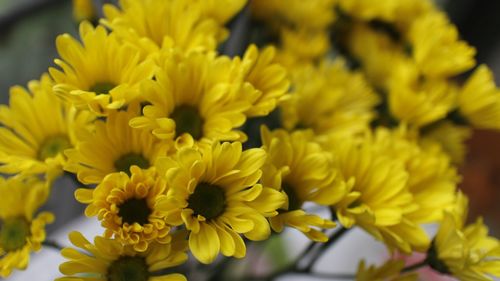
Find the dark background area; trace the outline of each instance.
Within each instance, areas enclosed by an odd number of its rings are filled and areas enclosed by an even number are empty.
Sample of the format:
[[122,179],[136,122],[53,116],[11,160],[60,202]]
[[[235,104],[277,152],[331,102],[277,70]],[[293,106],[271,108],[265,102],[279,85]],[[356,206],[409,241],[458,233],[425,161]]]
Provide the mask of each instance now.
[[[55,39],[58,34],[65,33],[77,34],[77,26],[72,19],[71,0],[0,0],[0,103],[8,103],[9,88],[15,84],[25,85],[29,80],[36,79],[52,65],[53,59],[57,57],[55,46]],[[483,215],[497,237],[500,236],[500,161],[500,134],[492,132],[476,132],[469,143],[470,148],[466,164],[461,171],[464,179],[462,187],[471,198],[471,216]],[[484,0],[449,0],[440,2],[447,11],[451,19],[457,26],[463,38],[477,48],[477,62],[489,65],[497,75],[497,83],[500,83],[500,1]],[[49,203],[49,209],[55,210],[59,218],[56,227],[78,214],[82,214],[82,208],[74,200],[69,201],[75,188],[74,183],[68,178],[60,180]]]

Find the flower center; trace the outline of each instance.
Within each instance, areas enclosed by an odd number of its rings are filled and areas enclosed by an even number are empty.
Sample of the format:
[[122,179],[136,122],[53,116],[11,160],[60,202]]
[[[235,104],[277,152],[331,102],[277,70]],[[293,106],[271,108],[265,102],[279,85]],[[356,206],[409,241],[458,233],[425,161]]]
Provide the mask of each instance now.
[[435,242],[433,241],[432,240],[431,246],[428,251],[427,254],[426,261],[429,266],[435,270],[443,274],[451,274],[451,273],[446,264],[438,258],[438,255],[437,250],[435,246]]
[[141,225],[146,225],[149,221],[149,215],[151,214],[151,210],[148,205],[146,199],[131,198],[120,204],[119,209],[118,215],[122,218],[122,223],[127,223],[130,225],[137,223]]
[[66,149],[71,147],[71,144],[67,136],[63,135],[58,135],[46,138],[40,147],[40,149],[38,153],[38,159],[43,160],[54,157],[61,153]]
[[6,219],[1,222],[0,229],[0,247],[4,249],[7,252],[15,251],[20,249],[27,243],[27,238],[30,234],[30,225],[25,219],[20,217]]
[[184,133],[190,134],[195,140],[199,140],[203,134],[203,121],[198,111],[198,109],[192,106],[182,105],[175,108],[170,117],[170,118],[174,120],[176,125],[176,136],[180,136]]
[[89,89],[90,92],[94,92],[98,94],[109,94],[110,91],[116,87],[116,85],[112,83],[106,82],[98,82]]
[[197,185],[193,194],[191,194],[188,200],[188,208],[192,209],[195,215],[201,215],[207,219],[211,219],[216,218],[224,212],[225,208],[225,193],[223,189],[219,186],[213,185],[206,183],[201,183]]
[[140,257],[129,257],[123,256],[116,260],[111,263],[108,268],[107,277],[106,281],[145,281],[149,280],[150,274],[148,270],[148,266],[144,258]]
[[295,190],[292,186],[284,182],[282,188],[288,197],[288,200],[289,204],[288,211],[292,211],[295,210],[300,209],[303,203],[300,199]]
[[117,171],[125,172],[126,173],[130,176],[131,175],[130,170],[130,166],[135,165],[142,169],[146,169],[150,167],[149,161],[144,157],[140,154],[134,153],[129,153],[122,156],[114,162],[114,165]]

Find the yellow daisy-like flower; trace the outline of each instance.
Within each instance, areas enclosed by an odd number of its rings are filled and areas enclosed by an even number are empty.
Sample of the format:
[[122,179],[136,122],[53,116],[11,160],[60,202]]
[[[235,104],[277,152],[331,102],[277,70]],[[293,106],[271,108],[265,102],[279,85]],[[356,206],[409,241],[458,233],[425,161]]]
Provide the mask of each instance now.
[[379,228],[397,225],[401,223],[405,214],[410,212],[417,207],[412,201],[412,195],[408,189],[408,173],[405,169],[402,161],[380,153],[376,144],[367,137],[364,141],[346,140],[331,144],[331,150],[338,157],[340,174],[349,181],[347,195],[339,202],[332,206],[336,211],[339,220],[344,226],[349,228],[356,224],[363,228],[380,240],[384,240]]
[[330,41],[328,32],[325,30],[313,31],[303,28],[295,29],[283,28],[280,34],[281,38],[281,49],[277,56],[277,61],[289,68],[296,66],[306,65],[308,64],[315,63],[325,56],[330,48]]
[[[223,25],[243,7],[244,1],[239,0],[227,5],[220,2],[197,0],[192,1],[180,0],[146,0],[142,1],[128,0],[120,0],[120,8],[109,4],[104,6],[105,21],[102,22],[122,39],[141,48],[145,54],[158,51],[164,47],[175,46],[185,51],[196,50],[215,50],[218,43],[222,42],[227,36],[228,32]],[[217,10],[224,10],[224,13]]]
[[86,20],[91,21],[95,20],[97,16],[97,12],[92,0],[74,0],[72,1],[73,5],[73,17],[77,23]]
[[467,201],[463,195],[460,194],[458,210],[454,212],[446,212],[444,219],[428,253],[426,261],[433,269],[444,274],[450,274],[462,281],[492,281],[492,275],[500,278],[500,242],[495,238],[488,235],[488,229],[484,224],[482,219],[478,219],[474,224],[464,226],[467,215]]
[[465,42],[460,40],[456,27],[450,23],[447,17],[444,13],[437,11],[422,14],[414,23],[413,23],[407,35],[408,39],[412,46],[412,54],[415,61],[422,73],[428,77],[450,77],[461,73],[471,68],[475,65],[474,57],[476,52],[474,48],[470,46]]
[[137,105],[129,105],[127,111],[118,111],[110,112],[105,120],[99,120],[95,122],[95,132],[82,136],[77,147],[67,150],[66,153],[68,160],[65,170],[77,174],[78,180],[85,184],[97,184],[101,182],[105,176],[111,173],[121,172],[130,173],[130,167],[134,165],[145,169],[153,166],[157,158],[165,156],[170,148],[170,144],[159,140],[146,131],[138,130],[131,128],[128,124],[131,119],[138,115],[139,109]]
[[139,50],[131,45],[119,41],[116,35],[107,33],[105,27],[99,26],[94,29],[90,23],[83,21],[80,25],[80,36],[83,44],[73,38],[68,34],[64,34],[57,37],[56,42],[57,50],[62,59],[56,59],[55,63],[62,69],[50,68],[49,72],[55,81],[54,91],[62,98],[69,101],[79,108],[84,109],[90,109],[98,114],[104,114],[121,108],[138,98],[140,94],[139,86],[142,81],[152,78],[155,67],[153,61],[143,59]]
[[472,136],[472,129],[465,126],[459,126],[447,121],[443,121],[424,129],[421,135],[421,141],[423,144],[436,143],[440,145],[443,150],[447,153],[451,160],[456,165],[460,165],[464,162],[467,148],[465,142]]
[[258,48],[254,45],[250,45],[240,62],[237,58],[234,62],[239,65],[241,63],[242,78],[244,83],[243,87],[248,87],[252,88],[243,92],[247,93],[251,93],[251,95],[246,97],[252,105],[245,113],[249,117],[263,116],[267,115],[276,108],[278,102],[284,99],[289,87],[290,83],[287,77],[287,73],[284,67],[274,62],[275,52],[275,47],[268,47],[259,52]]
[[82,203],[88,204],[85,213],[87,217],[97,216],[105,230],[105,237],[109,238],[112,237],[125,244],[133,246],[134,250],[141,252],[146,251],[152,242],[157,242],[163,244],[170,242],[171,237],[169,235],[170,227],[166,224],[165,219],[158,211],[156,207],[156,199],[166,191],[166,184],[164,180],[157,175],[155,169],[142,170],[137,166],[133,165],[130,169],[130,177],[124,172],[111,174],[105,177],[101,183],[94,189],[78,189],[75,194],[77,200]]
[[63,151],[76,145],[79,132],[87,130],[94,116],[87,112],[80,112],[68,104],[61,101],[52,91],[53,82],[48,75],[43,75],[39,81],[30,81],[27,90],[19,86],[11,88],[9,105],[0,105],[0,152],[0,172],[7,173],[40,174],[45,173],[49,181],[62,172],[62,167],[66,161]]
[[140,128],[152,131],[152,134],[160,139],[175,140],[176,147],[189,146],[207,140],[226,140],[230,141],[245,140],[247,136],[235,129],[242,125],[246,119],[244,112],[250,108],[249,102],[244,99],[237,99],[230,83],[231,61],[226,57],[215,57],[214,53],[207,54],[196,52],[185,54],[173,49],[163,51],[160,61],[161,68],[155,75],[155,80],[144,84],[142,91],[145,99],[151,104],[144,107],[142,116],[132,119],[130,125],[135,128]]
[[277,209],[285,203],[285,196],[276,190],[257,184],[260,179],[262,173],[261,169],[266,160],[266,152],[261,149],[251,149],[242,151],[242,144],[238,142],[227,143],[200,146],[198,150],[191,148],[184,148],[178,151],[175,159],[166,158],[158,162],[159,171],[165,170],[168,187],[167,196],[158,202],[157,208],[165,212],[169,223],[176,226],[183,225],[190,231],[189,238],[189,247],[194,256],[202,263],[211,263],[217,256],[220,251],[224,256],[245,257],[246,251],[245,244],[240,234],[251,240],[264,240],[270,235],[270,227],[266,218],[277,215]]
[[124,245],[118,241],[97,236],[94,240],[94,244],[90,243],[80,232],[70,232],[69,237],[72,244],[82,250],[71,248],[66,248],[61,251],[62,255],[70,261],[60,264],[60,270],[65,276],[54,280],[59,281],[121,281],[125,280],[132,281],[187,281],[184,275],[176,273],[158,273],[163,270],[172,268],[181,264],[187,260],[187,256],[185,252],[186,244],[182,235],[175,239],[169,244],[152,244],[146,252],[136,252],[133,247]]
[[389,260],[381,266],[377,267],[372,265],[367,267],[364,260],[359,263],[356,277],[356,281],[416,281],[418,276],[417,274],[405,274],[401,272],[405,266],[404,260]]
[[22,178],[24,177],[14,177],[7,179],[0,177],[0,211],[0,277],[7,278],[11,273],[13,269],[19,269],[24,270],[28,265],[31,251],[39,251],[41,248],[41,243],[46,239],[45,225],[54,221],[54,217],[51,213],[43,212],[35,216],[35,212],[46,201],[49,191],[48,185],[34,177]]
[[346,191],[345,183],[339,178],[333,157],[330,153],[323,150],[318,144],[313,141],[314,136],[311,131],[297,131],[290,134],[283,130],[278,130],[271,132],[264,126],[261,131],[263,146],[269,156],[263,168],[262,184],[285,193],[288,201],[281,207],[280,214],[269,219],[273,230],[281,233],[285,226],[290,226],[299,230],[312,240],[324,243],[328,238],[325,234],[316,228],[332,228],[336,226],[334,222],[306,212],[301,208],[305,202],[313,202],[325,206],[334,204],[341,200]]
[[458,98],[458,105],[460,114],[464,117],[474,126],[478,128],[500,130],[500,90],[496,87],[492,72],[487,66],[481,64],[467,81],[459,93]]
[[370,122],[374,116],[374,106],[380,101],[378,97],[369,86],[361,73],[348,71],[342,61],[326,61],[318,68],[310,66],[296,70],[292,75],[292,86],[294,90],[289,100],[282,103],[282,118],[284,127],[290,130],[294,128],[312,128],[316,135],[329,138],[334,137],[350,137],[367,129]]

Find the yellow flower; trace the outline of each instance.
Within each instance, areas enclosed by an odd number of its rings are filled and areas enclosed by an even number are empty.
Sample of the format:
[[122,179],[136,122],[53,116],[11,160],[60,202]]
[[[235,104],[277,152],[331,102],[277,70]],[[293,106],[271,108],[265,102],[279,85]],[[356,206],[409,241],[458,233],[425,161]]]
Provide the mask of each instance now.
[[243,76],[244,87],[250,87],[251,89],[244,92],[251,92],[251,96],[246,97],[252,105],[245,113],[249,117],[263,116],[267,115],[276,108],[278,102],[284,99],[289,87],[290,83],[287,77],[287,73],[284,67],[274,62],[275,52],[275,47],[268,47],[259,52],[258,48],[252,44],[248,48],[240,62],[239,59],[234,60],[238,67],[240,63]]
[[99,120],[95,122],[95,132],[82,136],[79,143],[75,148],[67,150],[66,153],[68,160],[65,170],[77,174],[79,181],[85,184],[97,184],[101,182],[105,176],[111,173],[122,172],[129,174],[131,165],[136,165],[144,169],[154,165],[157,158],[165,155],[170,147],[170,143],[160,141],[148,132],[131,128],[128,124],[131,119],[138,114],[139,110],[137,105],[129,105],[127,111],[118,111],[110,112],[105,120]]
[[442,273],[452,275],[460,280],[467,281],[492,281],[491,274],[500,278],[500,242],[495,238],[488,235],[488,229],[484,224],[481,218],[477,220],[474,224],[464,226],[467,215],[467,201],[463,197],[458,199],[463,203],[453,212],[446,212],[445,217],[428,252],[427,263],[435,270]]
[[163,244],[170,242],[171,237],[169,235],[170,227],[166,224],[165,219],[158,211],[156,207],[156,199],[166,191],[166,182],[158,176],[155,169],[142,170],[137,166],[133,165],[130,169],[130,177],[124,172],[110,174],[104,178],[100,184],[94,189],[88,189],[82,188],[77,190],[75,194],[77,200],[82,203],[88,204],[85,213],[87,217],[97,216],[105,230],[104,236],[108,238],[113,237],[118,241],[128,245],[132,245],[135,251],[143,252],[147,250],[149,245],[153,242],[157,242]]
[[48,75],[43,75],[39,81],[30,81],[27,90],[17,85],[10,90],[10,106],[0,105],[0,122],[3,127],[0,128],[0,163],[1,161],[0,172],[7,173],[38,174],[45,173],[49,181],[62,172],[62,167],[66,161],[63,151],[76,145],[78,137],[78,132],[87,130],[93,118],[92,114],[85,112],[80,112],[68,104],[61,101],[52,91],[53,83]]
[[164,140],[175,140],[176,147],[189,146],[205,140],[245,140],[246,136],[235,128],[242,126],[246,119],[244,113],[250,106],[249,102],[243,99],[238,100],[229,83],[231,79],[227,77],[231,71],[231,61],[226,57],[215,57],[214,53],[206,54],[195,52],[184,54],[178,50],[164,50],[159,61],[161,68],[155,75],[155,80],[144,84],[142,91],[145,99],[150,103],[143,110],[143,116],[137,117],[131,120],[130,125],[135,128],[142,128],[152,131],[153,135]]
[[330,138],[335,136],[350,137],[367,129],[370,122],[374,116],[373,108],[379,101],[378,97],[369,86],[361,73],[357,72],[349,72],[342,61],[324,61],[319,68],[310,66],[298,69],[292,73],[292,86],[294,90],[289,99],[282,103],[282,118],[285,128],[290,130],[294,128],[312,128],[316,135]]
[[334,222],[306,212],[301,208],[305,202],[313,202],[324,206],[328,206],[338,202],[345,194],[346,189],[345,184],[339,177],[332,155],[321,148],[313,139],[314,135],[309,131],[299,131],[289,134],[283,130],[278,130],[271,132],[264,126],[261,131],[263,146],[268,155],[267,161],[263,168],[262,185],[269,187],[286,194],[287,202],[279,209],[280,214],[269,219],[273,230],[281,233],[286,225],[295,228],[302,232],[309,238],[315,241],[324,242],[328,240],[327,236],[316,228],[332,228],[336,226]]
[[471,137],[472,133],[472,129],[468,127],[455,125],[452,122],[446,121],[436,123],[423,130],[421,140],[422,143],[436,143],[440,145],[443,150],[447,153],[451,160],[456,165],[460,165],[464,162],[466,153],[466,146],[465,141]]
[[408,39],[412,47],[412,54],[415,61],[422,73],[428,77],[450,77],[461,73],[469,69],[475,65],[474,57],[476,52],[474,48],[468,45],[466,42],[459,40],[457,28],[450,23],[447,17],[444,13],[437,11],[426,13],[415,20],[410,29],[408,34]]
[[296,29],[283,28],[280,34],[281,38],[281,49],[277,57],[277,61],[288,67],[298,66],[319,61],[323,57],[326,55],[330,47],[330,41],[328,32],[326,30],[312,31],[304,28]]
[[475,70],[475,71],[465,84],[459,93],[458,100],[459,112],[474,126],[478,128],[500,130],[500,90],[496,87],[491,70],[486,65],[482,65]]
[[227,5],[228,1],[220,2],[197,0],[192,1],[180,0],[146,0],[142,1],[128,0],[120,0],[120,8],[109,4],[104,6],[105,21],[102,22],[122,39],[141,48],[145,54],[158,51],[164,47],[175,46],[185,51],[196,50],[215,50],[218,43],[222,42],[228,35],[228,31],[222,26],[243,7],[244,1],[232,1]]
[[199,146],[198,150],[191,148],[184,148],[178,151],[175,159],[165,158],[158,162],[159,171],[166,171],[166,176],[168,188],[167,195],[158,202],[157,208],[165,212],[169,223],[176,226],[183,225],[190,231],[189,238],[189,247],[194,256],[202,263],[211,263],[217,256],[220,251],[224,256],[245,257],[246,251],[245,244],[240,234],[251,240],[264,240],[270,235],[270,228],[266,217],[271,217],[277,215],[277,210],[285,201],[285,196],[276,190],[257,184],[262,174],[261,169],[266,159],[266,152],[261,149],[251,149],[242,151],[242,146],[240,142],[226,143]]
[[80,232],[70,232],[69,238],[73,245],[81,249],[68,248],[62,249],[61,254],[70,261],[65,262],[60,265],[60,272],[67,276],[55,279],[57,281],[121,281],[125,280],[136,281],[187,281],[186,277],[181,274],[173,273],[158,273],[165,269],[169,269],[183,263],[188,259],[185,250],[186,246],[181,235],[170,244],[152,244],[150,248],[144,252],[137,252],[130,246],[123,245],[118,241],[97,236],[94,240],[94,244],[90,243]]
[[388,101],[391,113],[399,120],[417,127],[421,127],[427,125],[444,118],[454,107],[458,91],[455,86],[444,79],[427,79],[422,77],[417,67],[412,61],[404,60],[397,63],[394,67],[394,74],[390,79],[388,90]]
[[97,17],[97,12],[92,0],[73,0],[73,18],[78,22],[84,21],[85,20],[92,21],[96,19]]
[[356,276],[356,281],[416,281],[418,276],[415,274],[407,274],[401,273],[405,265],[404,260],[390,260],[386,262],[381,266],[377,267],[372,265],[373,266],[366,267],[364,259],[358,264],[358,270]]
[[0,211],[0,277],[7,278],[13,269],[20,269],[24,270],[28,265],[31,251],[39,251],[46,236],[45,229],[45,225],[53,221],[54,217],[51,213],[43,212],[35,216],[37,209],[44,203],[47,198],[49,190],[48,186],[34,177],[22,178],[24,177],[14,177],[7,179],[0,177]]
[[155,67],[153,62],[142,58],[139,50],[129,44],[125,44],[117,39],[116,35],[107,33],[106,29],[101,26],[94,29],[89,22],[81,22],[80,27],[80,36],[83,44],[67,34],[59,35],[56,40],[57,50],[62,59],[56,59],[55,63],[62,69],[50,68],[49,71],[56,83],[54,90],[60,97],[71,102],[80,109],[90,109],[99,114],[104,114],[122,108],[140,96],[139,86],[142,81],[152,78]]

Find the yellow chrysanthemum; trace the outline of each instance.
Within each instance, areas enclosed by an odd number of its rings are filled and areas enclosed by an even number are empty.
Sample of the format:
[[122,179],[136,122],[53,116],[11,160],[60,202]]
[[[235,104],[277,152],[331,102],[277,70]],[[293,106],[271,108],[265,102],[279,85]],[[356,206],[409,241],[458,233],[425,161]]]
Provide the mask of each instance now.
[[176,147],[187,146],[206,140],[245,140],[246,136],[235,128],[242,125],[246,119],[244,112],[251,107],[246,99],[238,99],[231,90],[233,85],[229,84],[228,74],[231,70],[231,61],[226,57],[215,57],[214,53],[207,54],[195,52],[184,54],[176,50],[170,49],[163,52],[160,61],[161,68],[155,75],[155,80],[144,84],[142,91],[145,99],[150,103],[143,110],[143,116],[137,117],[131,120],[130,125],[135,128],[140,128],[152,131],[152,134],[160,139],[175,140]]
[[44,203],[47,198],[49,190],[48,186],[34,177],[26,178],[18,177],[14,177],[7,179],[0,177],[0,211],[0,277],[7,278],[11,273],[13,269],[25,269],[28,265],[31,251],[39,251],[41,248],[41,243],[46,239],[45,225],[53,221],[54,217],[51,213],[43,212],[35,216],[37,209]]
[[424,129],[422,133],[421,142],[425,144],[430,143],[436,143],[440,145],[443,150],[447,153],[451,160],[456,165],[460,165],[464,162],[466,153],[466,146],[465,141],[471,137],[472,133],[472,129],[468,127],[455,125],[451,122],[446,121],[431,125],[429,127]]
[[73,5],[73,17],[77,23],[86,20],[91,21],[95,20],[97,16],[97,12],[92,0],[74,0],[72,1]]
[[133,165],[130,169],[130,176],[123,172],[111,174],[105,177],[101,183],[94,189],[78,189],[75,194],[77,200],[82,203],[88,204],[85,213],[87,217],[97,216],[105,230],[104,236],[108,238],[112,237],[125,244],[133,246],[134,250],[144,252],[152,242],[157,242],[163,244],[170,242],[171,237],[169,235],[170,227],[166,224],[165,219],[158,211],[156,207],[156,199],[166,191],[166,184],[164,180],[158,176],[155,169],[142,170],[137,166]]
[[452,275],[460,280],[467,281],[492,281],[491,274],[500,278],[500,242],[496,239],[488,235],[488,229],[484,224],[482,219],[478,219],[474,224],[464,226],[467,215],[467,200],[460,194],[462,203],[455,212],[446,212],[444,219],[428,253],[426,261],[433,269],[439,272]]
[[329,238],[317,228],[335,228],[335,223],[327,219],[306,212],[301,208],[305,202],[313,202],[324,206],[328,206],[337,203],[345,194],[346,188],[344,182],[339,178],[332,155],[321,148],[319,144],[313,141],[314,136],[311,131],[299,131],[289,134],[283,130],[278,130],[271,132],[264,126],[261,131],[263,146],[268,155],[267,161],[263,168],[262,184],[267,187],[271,187],[286,194],[288,201],[281,207],[280,214],[269,219],[273,230],[281,233],[286,225],[295,228],[302,232],[313,241],[324,242]]
[[428,77],[447,77],[459,74],[471,68],[475,65],[474,57],[476,52],[474,48],[470,46],[465,42],[460,40],[456,27],[450,23],[446,15],[441,12],[435,11],[426,13],[414,21],[407,35],[412,48],[412,54],[415,61],[422,73]]
[[[382,236],[391,233],[385,231],[386,227],[400,225],[406,214],[416,209],[417,205],[412,202],[412,195],[408,189],[408,173],[405,169],[402,161],[381,153],[373,140],[367,138],[363,141],[345,140],[341,142],[332,143],[330,148],[338,158],[340,172],[343,177],[349,180],[347,195],[338,203],[332,206],[336,211],[339,221],[346,227],[351,227],[355,224],[363,228],[379,240],[391,242]],[[395,243],[388,246],[401,247],[401,243]],[[396,239],[394,242],[403,242]]]
[[142,1],[128,0],[120,0],[120,7],[108,4],[104,6],[104,12],[106,19],[102,22],[122,39],[141,48],[146,54],[157,51],[164,47],[175,46],[185,51],[196,50],[215,50],[218,43],[222,42],[227,36],[228,32],[223,25],[243,7],[244,1],[239,0],[225,5],[220,2],[197,0],[192,1],[180,0],[146,0]]
[[460,114],[464,117],[474,126],[478,128],[500,130],[500,90],[496,87],[492,72],[487,66],[483,65],[476,69],[476,70],[467,81],[459,93],[458,98],[458,105]]
[[351,136],[367,129],[370,122],[374,116],[373,110],[379,99],[365,80],[361,73],[348,71],[342,61],[326,61],[318,68],[310,66],[294,71],[292,81],[293,92],[289,100],[282,103],[282,118],[285,128],[290,129],[297,128],[312,128],[316,135],[329,137],[336,136]]
[[66,248],[61,251],[62,255],[70,261],[60,264],[60,271],[66,276],[55,279],[57,281],[121,281],[125,280],[134,281],[187,281],[186,277],[182,274],[161,272],[164,270],[172,268],[181,264],[187,260],[187,256],[185,252],[186,244],[182,235],[173,240],[171,244],[152,244],[146,252],[138,252],[134,251],[133,247],[124,245],[118,241],[97,236],[94,240],[94,244],[90,243],[80,232],[71,232],[68,237],[72,243],[81,250],[77,250],[73,248]]
[[454,107],[458,91],[454,85],[443,79],[423,79],[419,71],[414,63],[408,60],[404,60],[395,65],[393,75],[390,79],[388,90],[388,101],[391,114],[399,120],[417,127],[421,127],[439,120],[445,117]]
[[330,47],[330,41],[328,32],[325,30],[313,31],[302,28],[296,30],[285,28],[280,32],[281,40],[281,49],[277,56],[277,61],[290,68],[293,67],[317,62],[326,55]]
[[134,105],[130,105],[127,111],[118,111],[110,112],[105,120],[99,120],[95,122],[95,131],[80,138],[80,142],[77,147],[65,151],[69,161],[65,167],[67,171],[77,174],[78,180],[85,184],[97,184],[101,182],[105,176],[111,173],[120,172],[130,173],[130,166],[135,165],[145,169],[153,165],[158,157],[165,156],[170,148],[170,144],[159,140],[146,131],[138,130],[131,128],[128,124],[132,117],[137,116],[139,111],[138,106]]
[[61,58],[54,61],[61,69],[52,68],[48,69],[55,82],[54,91],[62,98],[69,101],[79,108],[85,109],[89,108],[99,114],[105,114],[109,111],[117,110],[137,99],[140,94],[139,86],[142,81],[152,78],[155,67],[153,62],[142,58],[139,50],[131,45],[119,41],[116,35],[107,33],[105,27],[99,26],[94,29],[90,23],[84,21],[80,26],[80,36],[83,44],[73,38],[68,34],[59,35],[56,40],[57,49]]
[[234,62],[238,68],[241,63],[242,78],[244,83],[243,87],[250,87],[251,89],[244,92],[252,95],[242,98],[247,98],[252,105],[245,113],[248,116],[252,117],[268,115],[271,111],[275,109],[279,101],[283,100],[285,94],[288,90],[290,83],[287,77],[287,73],[284,67],[274,61],[276,52],[274,47],[268,47],[259,52],[258,48],[254,45],[250,45],[241,60],[237,59]]
[[11,88],[9,105],[0,105],[0,124],[4,127],[0,127],[0,172],[7,173],[39,174],[46,173],[48,179],[51,180],[62,171],[62,167],[66,161],[63,151],[76,145],[78,137],[78,132],[87,130],[94,117],[89,112],[80,112],[68,104],[61,101],[52,91],[53,83],[48,75],[43,75],[39,81],[31,81],[26,89],[18,86]]
[[405,274],[401,272],[405,266],[404,260],[390,260],[386,262],[382,265],[378,267],[372,265],[367,268],[363,259],[359,264],[356,276],[356,281],[416,281],[418,276],[417,274]]
[[165,169],[168,188],[167,195],[158,203],[157,208],[165,212],[169,223],[173,225],[183,225],[190,231],[189,238],[189,247],[194,256],[203,263],[210,263],[216,258],[219,252],[226,256],[241,258],[245,256],[246,250],[245,244],[240,234],[251,240],[264,240],[270,235],[270,227],[266,217],[271,217],[277,215],[277,209],[285,203],[285,196],[276,190],[257,184],[262,174],[261,168],[266,160],[266,152],[261,149],[251,149],[242,151],[242,144],[238,142],[199,146],[198,150],[191,148],[184,148],[178,151],[175,159],[166,158],[158,163],[160,171]]

